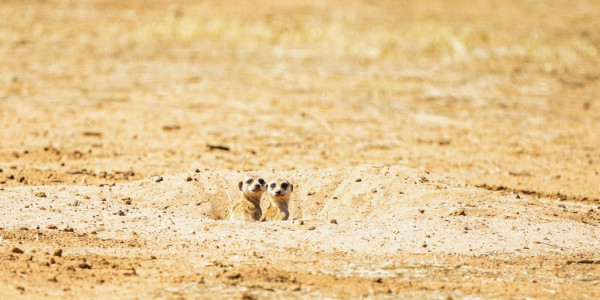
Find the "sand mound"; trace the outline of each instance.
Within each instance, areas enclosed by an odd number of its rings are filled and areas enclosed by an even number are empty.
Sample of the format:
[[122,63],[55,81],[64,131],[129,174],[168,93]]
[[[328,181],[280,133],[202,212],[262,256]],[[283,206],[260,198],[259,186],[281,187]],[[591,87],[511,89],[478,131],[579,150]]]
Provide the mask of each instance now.
[[[242,222],[223,220],[226,208],[239,194],[236,183],[246,174],[234,171],[194,171],[102,186],[32,186],[0,189],[0,253],[11,264],[0,271],[10,275],[30,265],[29,256],[36,262],[34,274],[45,274],[52,267],[62,283],[80,282],[82,274],[91,276],[85,282],[95,285],[99,277],[113,283],[103,286],[112,293],[134,274],[152,282],[153,289],[140,289],[140,294],[150,297],[174,293],[169,282],[163,283],[168,274],[187,274],[185,278],[177,275],[177,280],[194,282],[191,286],[178,287],[182,293],[205,293],[208,286],[213,293],[240,293],[245,291],[243,287],[232,289],[223,280],[245,279],[280,282],[280,276],[295,276],[303,288],[316,284],[325,288],[343,278],[354,284],[367,284],[377,289],[385,277],[395,281],[403,274],[413,274],[408,280],[412,283],[424,270],[439,269],[441,273],[431,273],[428,280],[436,280],[440,276],[465,276],[461,267],[467,258],[475,264],[484,256],[484,268],[467,276],[477,276],[482,272],[498,273],[498,262],[511,258],[524,264],[542,259],[557,259],[568,266],[570,260],[593,259],[600,249],[599,212],[590,205],[535,199],[510,193],[492,192],[410,168],[364,165],[353,168],[338,168],[284,172],[258,172],[266,179],[278,177],[289,178],[295,185],[291,203],[292,220],[280,222]],[[426,268],[406,266],[407,260],[427,260]],[[48,263],[57,249],[65,250],[55,266]],[[22,260],[14,260],[14,247],[23,252]],[[86,288],[95,298],[104,295],[95,289]],[[505,277],[513,273],[509,263],[503,270]],[[28,286],[37,286],[38,277],[32,277]],[[81,270],[90,263],[93,269]],[[46,283],[53,288],[54,280]]]
[[[442,239],[437,250],[451,252],[469,252],[474,244],[480,245],[479,252],[518,249],[525,243],[549,243],[558,249],[599,248],[597,223],[600,218],[598,211],[582,204],[536,200],[515,194],[494,192],[465,185],[447,178],[400,166],[384,167],[373,165],[363,165],[355,168],[338,168],[284,172],[254,172],[268,179],[279,177],[289,178],[295,185],[290,208],[292,220],[299,219],[323,224],[335,219],[339,222],[359,224],[352,232],[368,236],[385,227],[385,231],[377,234],[395,239],[400,236],[407,242],[401,245],[411,251],[419,251],[419,236],[428,232],[439,232]],[[80,232],[94,232],[105,238],[122,238],[124,234],[142,233],[148,236],[164,236],[165,232],[183,234],[180,238],[188,239],[185,234],[194,232],[209,222],[231,223],[224,220],[227,206],[240,195],[236,184],[245,174],[241,172],[224,170],[214,171],[207,170],[154,177],[126,183],[100,186],[47,186],[10,188],[3,191],[2,228],[71,228]],[[267,223],[243,225],[266,231],[273,226]],[[286,237],[283,233],[278,243],[285,243]],[[326,240],[334,232],[320,237]],[[340,232],[342,239],[348,235]]]
[[[513,196],[509,198],[444,178],[406,167],[382,167],[374,165],[364,165],[354,168],[335,168],[315,170],[300,170],[288,172],[251,172],[247,174],[258,174],[267,179],[279,177],[289,178],[294,185],[294,193],[291,200],[291,218],[296,219],[328,220],[332,218],[343,220],[364,220],[383,222],[423,216],[438,217],[467,214],[480,216],[500,213],[492,208],[502,203],[502,211],[510,214],[510,203],[517,199]],[[182,214],[197,218],[224,219],[227,205],[240,196],[236,183],[245,176],[244,172],[225,170],[211,171],[207,170],[154,177],[133,182],[99,186],[55,186],[25,187],[7,189],[7,194],[16,201],[11,203],[28,202],[34,197],[33,205],[38,206],[45,202],[54,207],[65,205],[75,206],[72,213],[86,209],[92,209],[100,203],[104,207],[111,207],[122,210],[147,210],[168,208],[181,211]],[[44,193],[47,197],[36,197],[36,193]]]

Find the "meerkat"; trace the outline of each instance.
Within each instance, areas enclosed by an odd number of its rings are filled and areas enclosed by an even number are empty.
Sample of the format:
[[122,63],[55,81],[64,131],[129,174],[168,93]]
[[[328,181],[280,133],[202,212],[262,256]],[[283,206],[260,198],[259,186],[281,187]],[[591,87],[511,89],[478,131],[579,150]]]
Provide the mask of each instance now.
[[293,191],[293,185],[286,180],[279,180],[281,179],[270,182],[267,186],[267,193],[269,201],[269,205],[262,216],[261,221],[272,220],[287,220],[289,217],[289,212],[288,208],[290,196]]
[[260,205],[260,200],[266,188],[266,183],[264,179],[260,178],[256,179],[252,177],[247,177],[238,183],[239,190],[242,191],[242,195],[241,199],[237,201],[230,206],[228,211],[230,220],[253,221],[259,221],[262,215],[262,211]]

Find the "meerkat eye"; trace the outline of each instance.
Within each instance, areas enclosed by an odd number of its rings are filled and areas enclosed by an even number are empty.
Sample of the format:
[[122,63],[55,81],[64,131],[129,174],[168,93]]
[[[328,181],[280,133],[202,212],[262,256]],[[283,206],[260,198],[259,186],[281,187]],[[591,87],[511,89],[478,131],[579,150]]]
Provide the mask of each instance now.
[[251,178],[246,181],[247,184],[251,184],[253,182],[253,178],[252,180]]
[[266,184],[265,183],[264,179],[261,178],[257,181],[262,185]]
[[282,189],[286,190],[288,187],[288,183],[282,183],[281,186]]
[[271,183],[270,187],[273,189],[276,187],[276,183]]

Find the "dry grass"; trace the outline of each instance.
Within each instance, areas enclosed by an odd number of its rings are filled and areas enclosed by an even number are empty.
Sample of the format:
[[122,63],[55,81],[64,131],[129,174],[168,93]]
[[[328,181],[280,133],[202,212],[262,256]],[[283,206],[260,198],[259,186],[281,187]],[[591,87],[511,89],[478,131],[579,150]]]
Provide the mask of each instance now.
[[[6,156],[25,147],[53,146],[89,150],[90,142],[73,140],[73,132],[107,126],[102,145],[81,165],[98,170],[116,152],[122,164],[142,175],[178,171],[196,162],[209,167],[259,169],[264,168],[291,169],[301,165],[312,167],[356,165],[367,162],[403,164],[449,174],[476,184],[499,185],[551,195],[564,194],[582,199],[600,197],[595,184],[600,178],[598,166],[598,106],[600,67],[599,5],[593,1],[535,1],[495,4],[486,1],[432,2],[384,1],[373,3],[356,1],[342,3],[253,2],[199,3],[156,1],[8,1],[0,5],[0,97],[4,113],[1,124],[6,128],[27,121],[36,140],[11,130],[2,134]],[[234,146],[231,154],[215,154],[202,148],[208,140]],[[170,123],[183,125],[183,130],[166,135],[158,128]],[[169,162],[141,162],[140,156],[160,158]],[[268,157],[253,158],[249,151],[273,154]],[[55,124],[50,131],[39,119]],[[136,144],[127,143],[133,135],[139,140]]]

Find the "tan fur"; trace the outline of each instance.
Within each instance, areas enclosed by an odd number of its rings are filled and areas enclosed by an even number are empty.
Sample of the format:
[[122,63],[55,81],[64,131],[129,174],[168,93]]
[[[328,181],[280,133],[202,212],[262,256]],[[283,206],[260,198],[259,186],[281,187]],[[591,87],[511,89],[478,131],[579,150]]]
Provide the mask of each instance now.
[[[277,221],[288,220],[290,214],[288,209],[290,197],[293,190],[293,186],[288,181],[284,180],[277,180],[272,182],[267,185],[267,192],[269,203],[269,205],[262,216],[261,221]],[[285,190],[281,188],[281,183],[285,183],[289,186]],[[278,190],[282,190],[283,194],[279,195],[277,193]],[[275,184],[274,189],[270,184]]]
[[[260,205],[260,200],[265,189],[264,180],[260,179],[255,180],[253,177],[248,177],[243,181],[239,182],[239,188],[242,192],[241,198],[230,206],[228,210],[229,218],[231,220],[254,221],[260,220],[262,213]],[[261,180],[264,184],[259,184],[257,180]],[[248,180],[252,180],[252,182],[248,184]],[[252,188],[257,188],[257,190],[252,190]]]
[[250,199],[244,195],[241,199],[231,205],[229,209],[229,219],[232,220],[256,221],[260,220],[262,213],[259,202],[260,199]]
[[289,211],[286,204],[281,205],[281,204],[278,205],[271,202],[266,210],[262,216],[262,221],[266,221],[267,220],[272,221],[276,221],[287,220],[289,217]]

